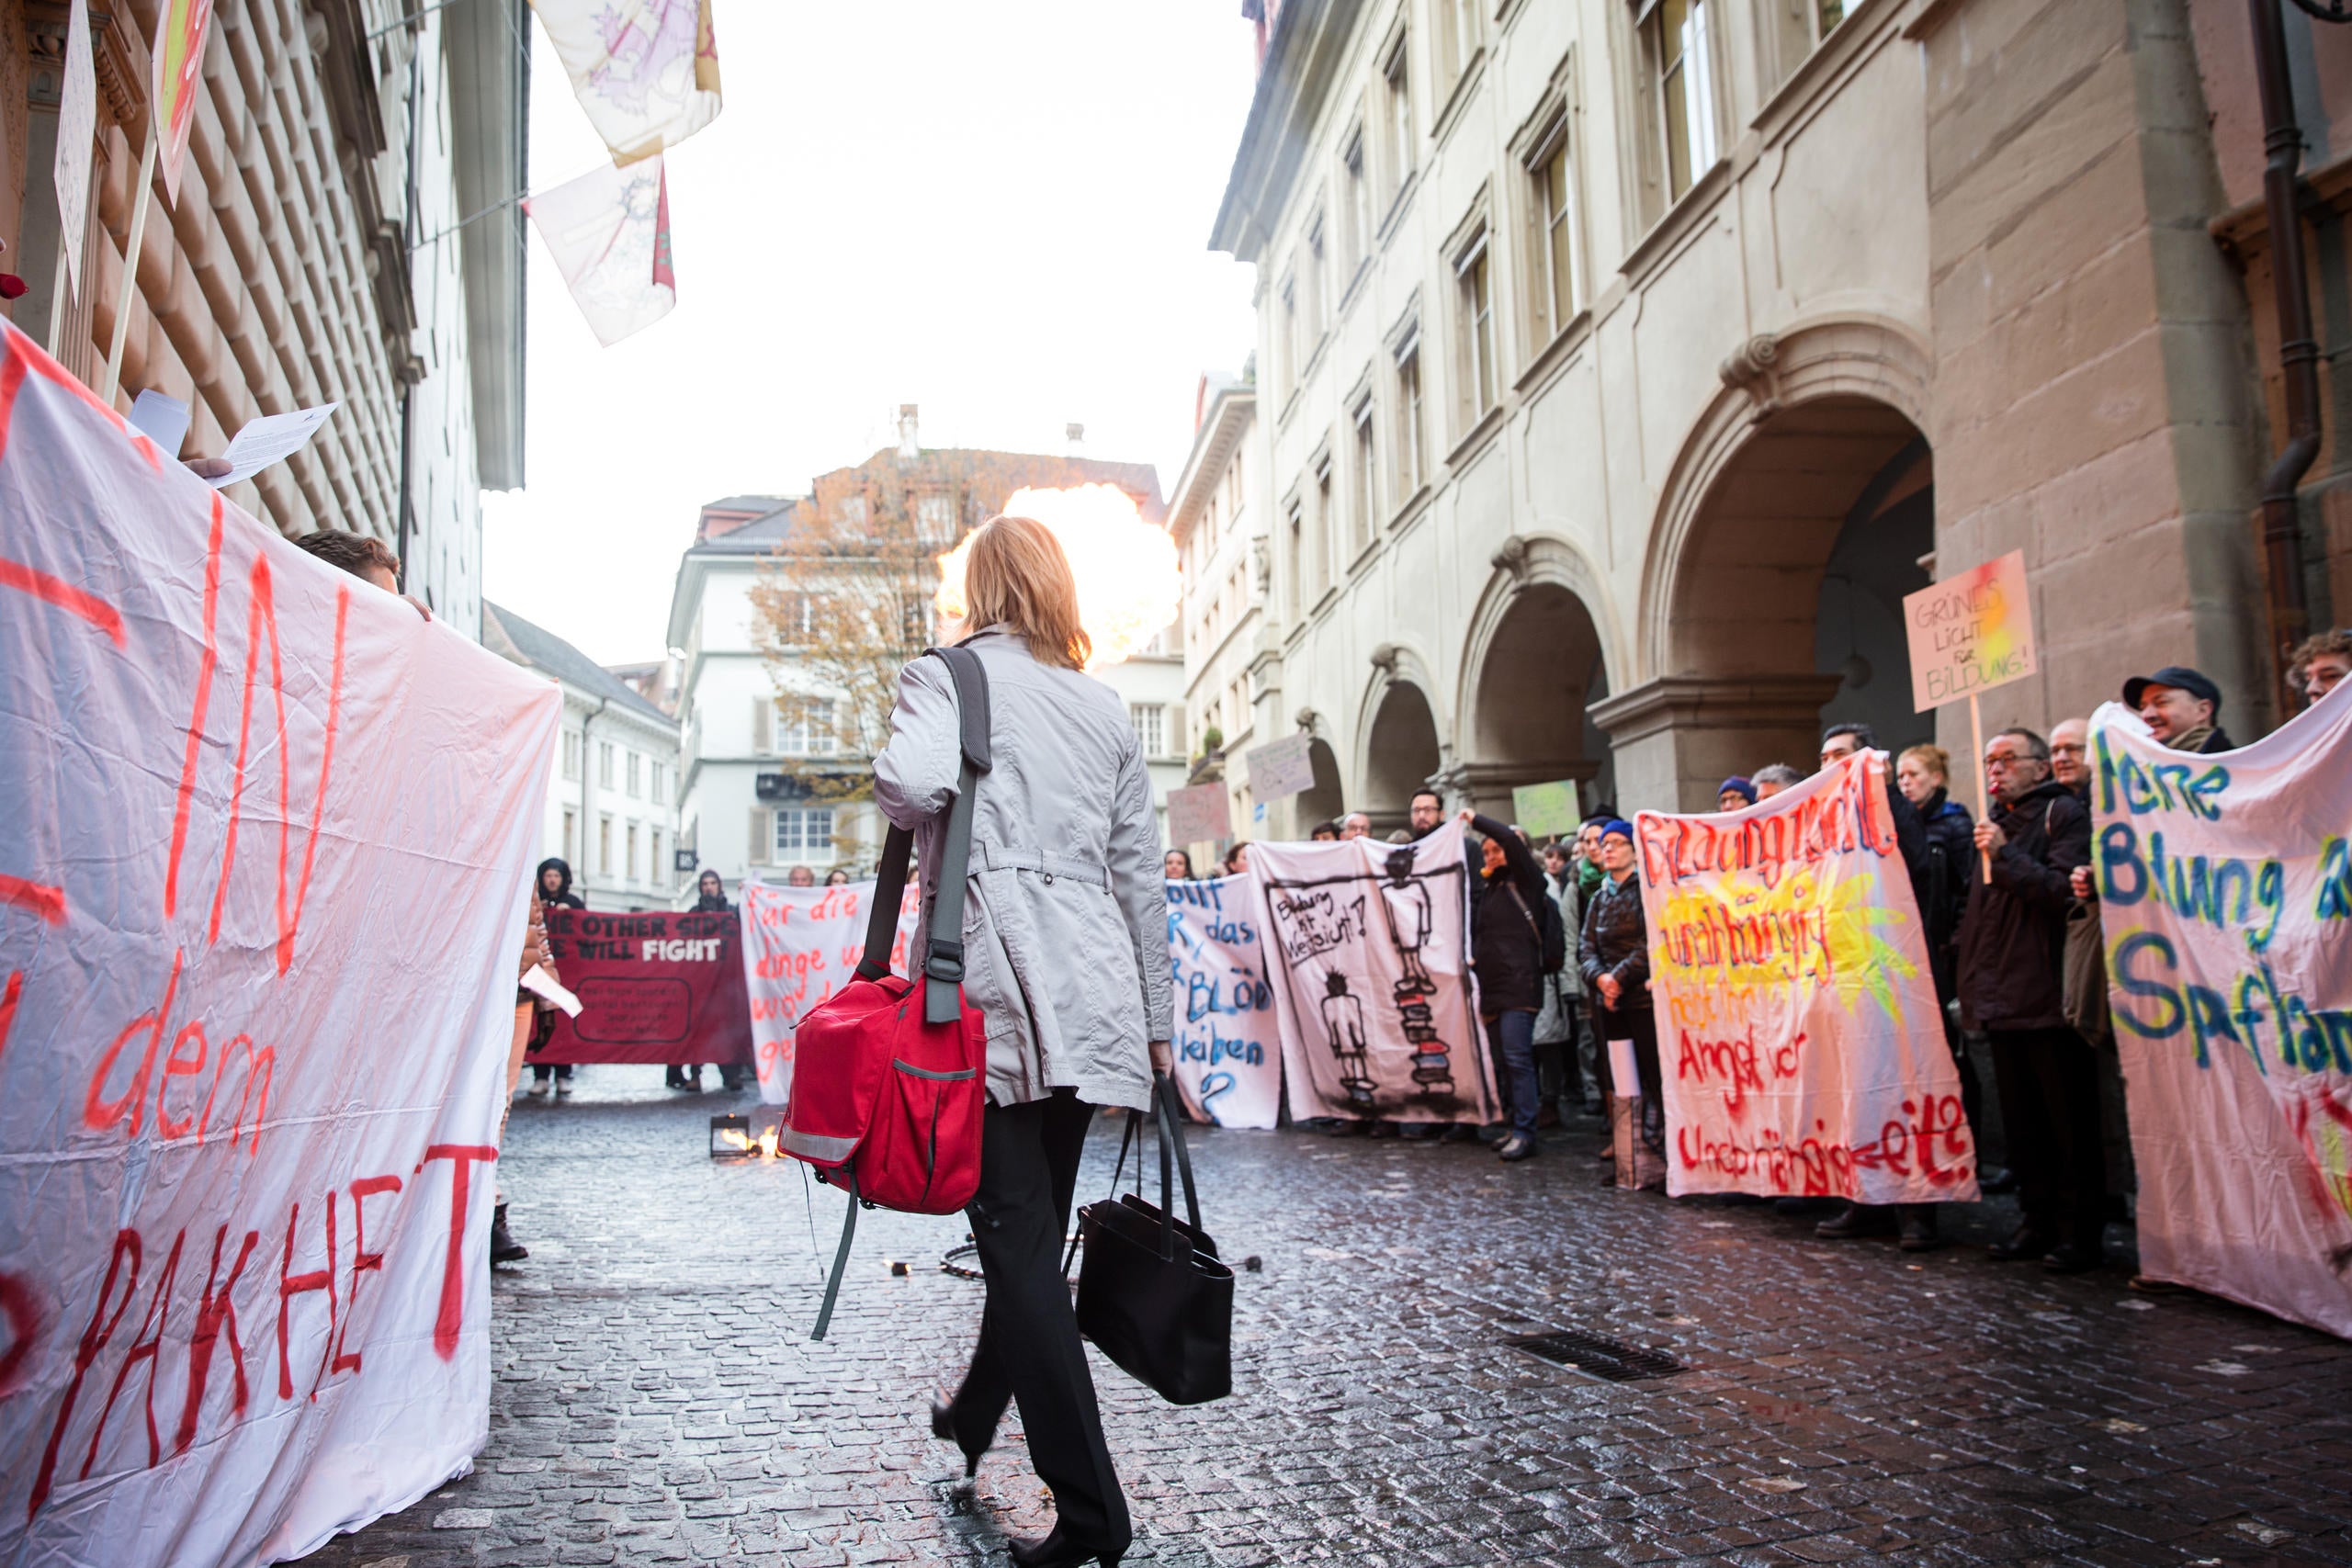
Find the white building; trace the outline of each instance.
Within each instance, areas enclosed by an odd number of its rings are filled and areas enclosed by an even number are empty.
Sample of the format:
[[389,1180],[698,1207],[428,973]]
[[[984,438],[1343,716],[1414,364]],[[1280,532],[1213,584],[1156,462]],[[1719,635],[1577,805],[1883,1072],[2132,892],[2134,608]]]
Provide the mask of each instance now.
[[[1262,509],[1250,504],[1249,457],[1257,426],[1255,381],[1211,375],[1203,378],[1196,412],[1195,442],[1170,495],[1169,522],[1183,572],[1184,596],[1176,633],[1186,679],[1184,696],[1201,753],[1194,766],[1201,782],[1225,783],[1235,839],[1267,836],[1238,759],[1251,746],[1274,736],[1258,730],[1252,668],[1259,656],[1269,567]],[[1204,842],[1188,846],[1202,871],[1201,856],[1218,848]]]
[[1121,663],[1091,672],[1118,694],[1138,735],[1149,773],[1162,843],[1166,844],[1166,807],[1168,792],[1185,784],[1188,736],[1186,662],[1176,627],[1170,626]]
[[[789,733],[776,712],[775,676],[763,651],[764,632],[751,594],[775,547],[791,526],[800,498],[753,495],[725,498],[701,509],[695,540],[681,559],[669,625],[670,646],[681,656],[680,710],[683,726],[679,797],[680,843],[694,855],[696,868],[718,871],[732,899],[747,875],[804,865],[820,876],[840,858],[836,836],[880,839],[871,806],[817,804],[802,798],[797,781],[782,765],[786,760],[831,753],[832,738]],[[691,878],[676,901],[692,902]]]
[[691,888],[692,873],[675,866],[680,740],[678,720],[571,645],[503,607],[483,604],[482,625],[484,646],[525,668],[543,673],[562,686],[564,703],[558,762],[549,781],[541,856],[560,856],[572,866],[575,890],[594,910],[632,910],[669,907],[681,887]]

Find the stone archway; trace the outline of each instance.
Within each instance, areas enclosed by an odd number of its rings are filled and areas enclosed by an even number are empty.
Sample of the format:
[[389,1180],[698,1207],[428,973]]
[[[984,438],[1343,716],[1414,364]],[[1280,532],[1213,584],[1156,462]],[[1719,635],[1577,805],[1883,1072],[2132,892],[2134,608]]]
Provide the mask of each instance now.
[[1308,751],[1314,777],[1314,784],[1295,798],[1294,806],[1296,837],[1304,839],[1317,824],[1337,819],[1344,809],[1343,784],[1337,760],[1329,744],[1318,737],[1313,739]]
[[1614,794],[1614,770],[1606,736],[1591,720],[1591,708],[1608,696],[1611,639],[1591,606],[1604,602],[1582,557],[1565,542],[1546,536],[1513,536],[1495,558],[1497,570],[1476,613],[1463,666],[1462,731],[1447,780],[1456,795],[1487,814],[1507,819],[1512,815],[1512,790],[1521,785],[1574,778],[1587,806]]
[[1354,804],[1371,818],[1374,829],[1382,834],[1407,823],[1411,795],[1441,773],[1442,761],[1437,722],[1427,694],[1418,683],[1404,680],[1388,680],[1384,684],[1368,728],[1362,798]]
[[1616,746],[1625,808],[1713,809],[1721,779],[1778,761],[1812,772],[1825,718],[1867,717],[1884,728],[1907,712],[1907,674],[1889,641],[1891,605],[1928,579],[1917,559],[1933,547],[1932,463],[1924,436],[1927,354],[1916,335],[1890,321],[1838,321],[1752,341],[1722,367],[1723,389],[1686,442],[1662,498],[1644,575],[1639,663],[1646,678],[1598,710]]

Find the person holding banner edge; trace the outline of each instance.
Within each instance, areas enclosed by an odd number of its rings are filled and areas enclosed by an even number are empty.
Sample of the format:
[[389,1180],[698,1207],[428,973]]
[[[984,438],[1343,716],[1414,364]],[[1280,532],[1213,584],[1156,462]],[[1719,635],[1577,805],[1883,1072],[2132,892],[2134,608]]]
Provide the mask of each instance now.
[[[1148,1109],[1155,1071],[1171,1068],[1172,995],[1161,854],[1148,775],[1123,702],[1081,671],[1091,645],[1080,625],[1076,582],[1058,540],[1035,520],[998,515],[971,535],[966,584],[973,649],[989,681],[990,767],[973,798],[964,931],[964,999],[987,1018],[988,1048],[978,1191],[968,1211],[987,1291],[980,1337],[962,1387],[931,1413],[933,1435],[956,1441],[972,1473],[1011,1402],[1018,1404],[1035,1472],[1056,1498],[1057,1524],[1046,1538],[1011,1544],[1017,1564],[1116,1563],[1133,1538],[1128,1511],[1109,1453],[1061,1260],[1083,1142],[1096,1105]],[[917,834],[928,919],[961,761],[960,707],[952,678],[939,660],[923,658],[902,671],[888,745],[875,761],[876,803],[890,821]]]
[[[1620,818],[1600,823],[1597,842],[1605,880],[1586,907],[1579,946],[1579,964],[1589,995],[1594,998],[1596,1036],[1604,1057],[1611,1041],[1630,1041],[1641,1097],[1641,1137],[1662,1157],[1665,1145],[1661,1077],[1654,1009],[1650,993],[1647,925],[1638,877],[1633,826]],[[1615,1186],[1614,1170],[1603,1175],[1600,1185]],[[1623,1093],[1611,1081],[1604,1093]]]
[[1542,872],[1521,836],[1505,824],[1464,808],[1459,820],[1483,837],[1482,862],[1473,893],[1471,944],[1483,1020],[1503,1078],[1510,1130],[1497,1146],[1498,1157],[1508,1162],[1522,1161],[1539,1152],[1536,1125],[1541,1094],[1532,1037],[1545,976],[1540,909],[1545,899]]

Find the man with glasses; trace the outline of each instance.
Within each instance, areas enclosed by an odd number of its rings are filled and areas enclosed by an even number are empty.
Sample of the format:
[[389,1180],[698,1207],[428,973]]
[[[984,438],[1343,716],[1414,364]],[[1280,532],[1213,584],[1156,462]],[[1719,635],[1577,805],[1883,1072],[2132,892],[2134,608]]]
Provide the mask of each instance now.
[[2090,786],[2090,773],[2087,764],[2087,720],[2081,718],[2068,718],[2052,727],[2049,739],[2052,777],[2087,803]]
[[2089,862],[2091,823],[2084,802],[2051,774],[2051,748],[2033,731],[2013,728],[1991,738],[1983,759],[1993,808],[1976,829],[1971,899],[1958,935],[1959,992],[1964,1026],[1986,1032],[1993,1055],[2002,1117],[2025,1220],[2017,1233],[1990,1249],[1996,1259],[2038,1260],[2052,1272],[2077,1274],[2104,1261],[2105,1174],[2098,1068],[2092,1048],[2069,1024],[2064,1012],[2063,952],[2073,872]]

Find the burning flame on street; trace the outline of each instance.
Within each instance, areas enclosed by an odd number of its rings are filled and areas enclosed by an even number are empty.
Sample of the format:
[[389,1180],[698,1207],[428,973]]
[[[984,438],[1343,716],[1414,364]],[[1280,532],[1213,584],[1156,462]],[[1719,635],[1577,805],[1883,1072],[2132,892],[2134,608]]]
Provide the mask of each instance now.
[[[1069,558],[1078,584],[1081,623],[1093,646],[1087,668],[1092,671],[1123,662],[1176,619],[1182,589],[1174,544],[1166,530],[1145,522],[1131,496],[1113,485],[1089,484],[1068,490],[1023,489],[1004,502],[1003,513],[1035,518],[1055,534]],[[942,615],[960,623],[968,612],[964,594],[965,569],[971,541],[969,536],[938,561],[943,574],[935,603]]]
[[727,1149],[745,1154],[756,1153],[763,1158],[776,1158],[779,1153],[778,1143],[779,1128],[775,1125],[770,1125],[763,1131],[756,1141],[741,1130],[731,1127],[718,1129],[718,1135],[720,1145]]

